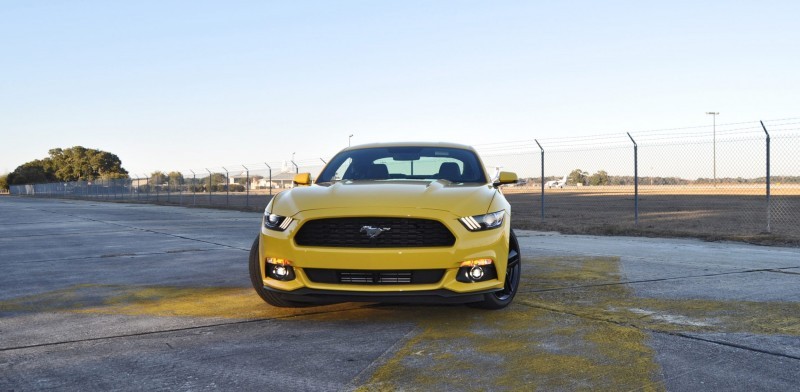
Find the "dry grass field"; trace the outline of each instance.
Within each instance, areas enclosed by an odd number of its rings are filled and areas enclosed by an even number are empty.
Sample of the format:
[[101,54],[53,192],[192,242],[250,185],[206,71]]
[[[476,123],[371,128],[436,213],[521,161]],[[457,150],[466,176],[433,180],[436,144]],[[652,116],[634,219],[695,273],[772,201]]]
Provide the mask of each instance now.
[[569,233],[644,235],[653,236],[689,236],[714,240],[727,239],[766,244],[800,245],[800,185],[774,185],[771,190],[769,233],[767,229],[768,210],[764,187],[745,185],[718,185],[717,187],[659,186],[641,186],[639,192],[639,221],[635,223],[635,200],[633,187],[570,187],[563,189],[546,189],[544,199],[545,211],[543,220],[541,216],[541,189],[529,188],[509,188],[504,191],[512,206],[515,227],[539,230],[553,230]]

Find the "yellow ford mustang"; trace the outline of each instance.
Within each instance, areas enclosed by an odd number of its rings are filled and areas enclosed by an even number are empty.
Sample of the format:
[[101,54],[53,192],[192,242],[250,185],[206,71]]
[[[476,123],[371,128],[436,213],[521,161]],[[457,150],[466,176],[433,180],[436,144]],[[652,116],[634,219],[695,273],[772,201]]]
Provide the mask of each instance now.
[[498,309],[508,306],[516,293],[521,273],[519,246],[510,225],[510,205],[498,189],[498,185],[517,182],[515,173],[500,172],[497,180],[492,182],[474,149],[463,145],[439,143],[361,145],[342,150],[326,165],[312,186],[309,173],[300,174],[294,179],[298,186],[275,196],[265,209],[260,235],[255,240],[250,255],[250,276],[256,292],[270,305],[284,307],[313,303],[331,303],[347,301],[464,303],[483,308]]

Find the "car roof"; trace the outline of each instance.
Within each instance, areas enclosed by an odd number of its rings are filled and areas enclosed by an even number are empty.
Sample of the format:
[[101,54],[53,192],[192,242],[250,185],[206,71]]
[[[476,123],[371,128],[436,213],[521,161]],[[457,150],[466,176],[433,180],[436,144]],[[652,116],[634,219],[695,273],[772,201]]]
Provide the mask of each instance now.
[[390,143],[374,143],[358,145],[346,148],[340,151],[345,151],[371,148],[392,147],[430,147],[451,148],[469,150],[474,152],[476,150],[471,146],[454,143],[440,142],[394,142]]

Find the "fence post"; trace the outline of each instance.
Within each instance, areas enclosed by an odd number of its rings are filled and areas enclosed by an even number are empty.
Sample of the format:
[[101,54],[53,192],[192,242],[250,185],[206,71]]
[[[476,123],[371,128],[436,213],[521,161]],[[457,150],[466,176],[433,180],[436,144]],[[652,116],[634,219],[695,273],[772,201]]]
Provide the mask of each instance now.
[[762,121],[760,121],[762,127],[765,132],[766,136],[766,220],[767,218],[766,232],[771,233],[771,194],[770,159],[770,136],[767,130]]
[[226,207],[229,207],[229,187],[230,183],[229,178],[229,171],[224,167],[222,167],[223,169],[226,173],[226,182],[225,186],[226,192]]
[[192,170],[189,171],[192,172],[193,176],[192,185],[192,191],[193,199],[192,197],[193,202],[192,205],[194,206],[196,203],[196,190],[197,186],[196,179],[196,173]]
[[242,165],[243,169],[244,167],[246,171],[246,180],[245,184],[246,192],[246,208],[249,208],[249,190],[250,186],[249,179],[249,170],[246,166]]
[[197,202],[197,174],[195,174],[194,170],[188,170],[193,173],[192,174],[192,205],[195,205]]
[[536,143],[539,147],[541,151],[541,209],[541,218],[542,222],[544,221],[545,205],[545,188],[544,165],[544,150],[538,140],[534,139]]
[[176,179],[179,195],[179,205],[183,206],[182,205],[183,187],[185,184],[185,178],[183,177],[183,173],[180,173],[180,177]]
[[209,173],[208,182],[208,203],[210,207],[211,205],[211,181],[212,173],[206,167],[205,170]]
[[268,186],[269,190],[269,195],[272,196],[272,170],[270,165],[265,162],[265,165],[268,167],[269,171],[269,182]]
[[638,225],[638,165],[638,145],[632,137],[629,132],[626,132],[630,139],[633,143],[634,147],[634,171],[635,193],[635,225]]

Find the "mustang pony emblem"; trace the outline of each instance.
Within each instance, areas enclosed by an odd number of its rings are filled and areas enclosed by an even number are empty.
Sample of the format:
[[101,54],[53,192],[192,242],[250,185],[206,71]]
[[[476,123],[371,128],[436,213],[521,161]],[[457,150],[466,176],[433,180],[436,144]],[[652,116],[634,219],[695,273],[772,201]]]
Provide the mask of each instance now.
[[367,226],[363,226],[360,230],[361,233],[365,233],[369,238],[370,239],[375,239],[379,236],[384,232],[389,231],[392,229],[388,227],[381,228],[379,227]]

